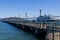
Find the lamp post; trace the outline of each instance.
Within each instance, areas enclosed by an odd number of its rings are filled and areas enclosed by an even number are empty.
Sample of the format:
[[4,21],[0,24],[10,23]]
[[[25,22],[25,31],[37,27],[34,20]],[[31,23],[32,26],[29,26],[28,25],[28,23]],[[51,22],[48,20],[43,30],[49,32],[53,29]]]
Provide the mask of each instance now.
[[34,27],[35,25],[35,15],[33,16],[34,18],[34,22],[33,20],[34,23]]
[[20,21],[20,15],[18,15],[19,17],[19,23]]
[[25,17],[26,15],[25,19],[27,20],[28,17],[26,12]]
[[41,8],[40,11],[40,26],[42,29],[41,24]]
[[26,26],[27,18],[27,12],[25,15],[25,24]]
[[35,21],[35,15],[33,16],[34,18],[34,23]]

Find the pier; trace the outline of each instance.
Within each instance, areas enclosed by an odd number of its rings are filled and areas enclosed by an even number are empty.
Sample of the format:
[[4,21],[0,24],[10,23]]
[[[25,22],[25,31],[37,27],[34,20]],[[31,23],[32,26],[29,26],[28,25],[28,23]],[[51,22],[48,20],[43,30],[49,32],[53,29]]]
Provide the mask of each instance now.
[[[6,20],[8,19],[2,21],[5,22],[15,26],[18,28],[21,28],[22,30],[30,32],[34,34],[38,37],[43,39],[44,40],[45,40],[46,30],[46,24],[42,24],[41,22],[41,24],[39,23],[26,21],[13,21],[10,19]],[[40,26],[41,26],[41,27],[40,28]],[[44,27],[43,28],[43,26],[44,26]]]
[[[19,20],[21,21],[15,21],[11,19],[8,19],[8,18],[1,21],[8,23],[17,27],[18,28],[20,28],[24,30],[25,31],[27,31],[33,33],[44,40],[57,40],[58,39],[59,40],[60,38],[60,25],[56,23],[59,22],[60,22],[60,20],[46,20],[44,24],[44,22],[39,23],[35,22],[23,21]],[[48,21],[49,21],[49,22],[48,23]]]

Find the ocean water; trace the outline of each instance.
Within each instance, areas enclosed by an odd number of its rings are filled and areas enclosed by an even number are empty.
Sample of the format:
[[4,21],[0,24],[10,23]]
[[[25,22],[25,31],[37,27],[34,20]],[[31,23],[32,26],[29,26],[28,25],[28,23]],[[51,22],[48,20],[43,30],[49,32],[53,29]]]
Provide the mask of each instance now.
[[12,25],[6,23],[0,22],[0,40],[41,40],[36,37],[34,36],[36,35],[26,32],[25,33],[22,29],[18,29]]

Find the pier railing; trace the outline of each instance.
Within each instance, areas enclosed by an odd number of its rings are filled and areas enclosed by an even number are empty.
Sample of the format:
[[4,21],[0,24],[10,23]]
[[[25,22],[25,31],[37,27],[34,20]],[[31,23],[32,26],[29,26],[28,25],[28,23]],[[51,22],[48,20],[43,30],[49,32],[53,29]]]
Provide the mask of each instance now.
[[[50,40],[60,40],[60,20],[56,20],[58,21],[51,22],[47,24],[47,36],[46,37]],[[46,38],[46,40],[47,40],[47,39]]]
[[6,21],[12,23],[14,23],[24,25],[33,27],[38,28],[45,28],[46,30],[46,24],[42,22],[40,23],[35,22],[25,21],[17,21],[5,20]]

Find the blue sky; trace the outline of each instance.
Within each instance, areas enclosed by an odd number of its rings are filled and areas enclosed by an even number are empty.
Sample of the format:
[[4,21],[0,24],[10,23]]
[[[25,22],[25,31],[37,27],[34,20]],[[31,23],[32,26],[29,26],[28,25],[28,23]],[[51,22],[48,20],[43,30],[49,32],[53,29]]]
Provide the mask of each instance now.
[[25,13],[28,13],[26,14],[30,17],[34,15],[37,17],[38,15],[39,17],[39,10],[42,9],[42,15],[45,14],[50,14],[60,16],[60,0],[0,0],[0,18],[11,17],[12,17],[20,15],[21,17],[25,17]]

